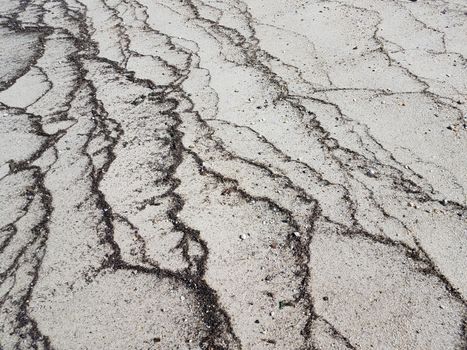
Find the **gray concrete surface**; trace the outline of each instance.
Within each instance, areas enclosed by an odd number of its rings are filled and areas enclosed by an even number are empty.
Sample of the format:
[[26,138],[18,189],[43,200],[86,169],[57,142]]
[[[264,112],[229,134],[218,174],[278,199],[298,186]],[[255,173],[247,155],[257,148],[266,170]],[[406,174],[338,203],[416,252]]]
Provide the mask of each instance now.
[[382,349],[466,349],[467,285],[467,3],[463,0],[349,0],[327,1],[269,0],[0,0],[0,349],[14,349]]

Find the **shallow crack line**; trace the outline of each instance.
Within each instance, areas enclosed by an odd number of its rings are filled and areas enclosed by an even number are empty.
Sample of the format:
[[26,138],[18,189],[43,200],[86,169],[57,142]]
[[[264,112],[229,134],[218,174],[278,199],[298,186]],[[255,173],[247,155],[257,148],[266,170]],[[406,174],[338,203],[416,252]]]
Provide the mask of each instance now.
[[21,328],[29,324],[31,328],[26,331],[34,342],[33,347],[38,350],[37,341],[42,341],[43,347],[47,350],[52,348],[48,337],[42,335],[34,319],[30,317],[27,310],[28,306],[27,304],[32,294],[35,285],[39,277],[39,269],[42,263],[46,248],[46,244],[49,232],[48,223],[54,209],[52,203],[52,197],[50,192],[45,186],[44,182],[45,174],[41,172],[40,168],[36,166],[29,166],[19,170],[14,170],[15,173],[25,170],[33,170],[33,176],[35,180],[35,188],[38,193],[44,212],[40,220],[31,230],[34,234],[34,238],[24,246],[21,249],[8,269],[0,275],[2,279],[11,272],[16,270],[19,260],[31,246],[33,243],[38,242],[38,251],[34,254],[36,258],[32,280],[29,284],[26,294],[21,299],[19,303],[19,313],[16,318],[19,324],[16,329],[21,334]]
[[348,349],[354,350],[358,349],[350,342],[350,340],[337,330],[335,326],[327,320],[327,319],[320,315],[318,315],[314,316],[318,319],[322,321],[330,327],[332,333],[331,335],[336,339],[344,344]]

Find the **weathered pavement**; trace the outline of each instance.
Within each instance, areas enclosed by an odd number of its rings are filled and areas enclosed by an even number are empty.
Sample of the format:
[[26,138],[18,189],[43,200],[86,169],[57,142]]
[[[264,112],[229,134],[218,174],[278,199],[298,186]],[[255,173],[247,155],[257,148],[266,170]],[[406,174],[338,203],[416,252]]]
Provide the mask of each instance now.
[[433,1],[348,0],[330,1],[242,0],[0,0],[0,349],[466,349],[467,247],[467,134],[467,3],[463,0]]

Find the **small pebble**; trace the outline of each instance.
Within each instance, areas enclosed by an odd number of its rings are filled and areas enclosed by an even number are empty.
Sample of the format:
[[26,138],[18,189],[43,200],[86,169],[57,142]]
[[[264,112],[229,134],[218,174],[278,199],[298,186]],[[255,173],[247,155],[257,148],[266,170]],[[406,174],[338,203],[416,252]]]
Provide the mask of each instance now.
[[367,176],[375,178],[376,176],[376,171],[373,169],[369,169],[366,174]]

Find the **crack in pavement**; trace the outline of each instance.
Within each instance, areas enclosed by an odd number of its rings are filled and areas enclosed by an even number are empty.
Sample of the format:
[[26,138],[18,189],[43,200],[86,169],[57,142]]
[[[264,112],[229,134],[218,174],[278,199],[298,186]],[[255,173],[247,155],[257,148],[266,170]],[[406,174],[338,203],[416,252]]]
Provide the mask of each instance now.
[[1,349],[115,349],[463,349],[467,346],[466,191],[465,163],[466,131],[466,54],[461,45],[467,8],[454,1],[427,2],[350,0],[329,1],[201,0],[16,0],[0,3],[0,38],[2,45],[0,76],[0,343]]

